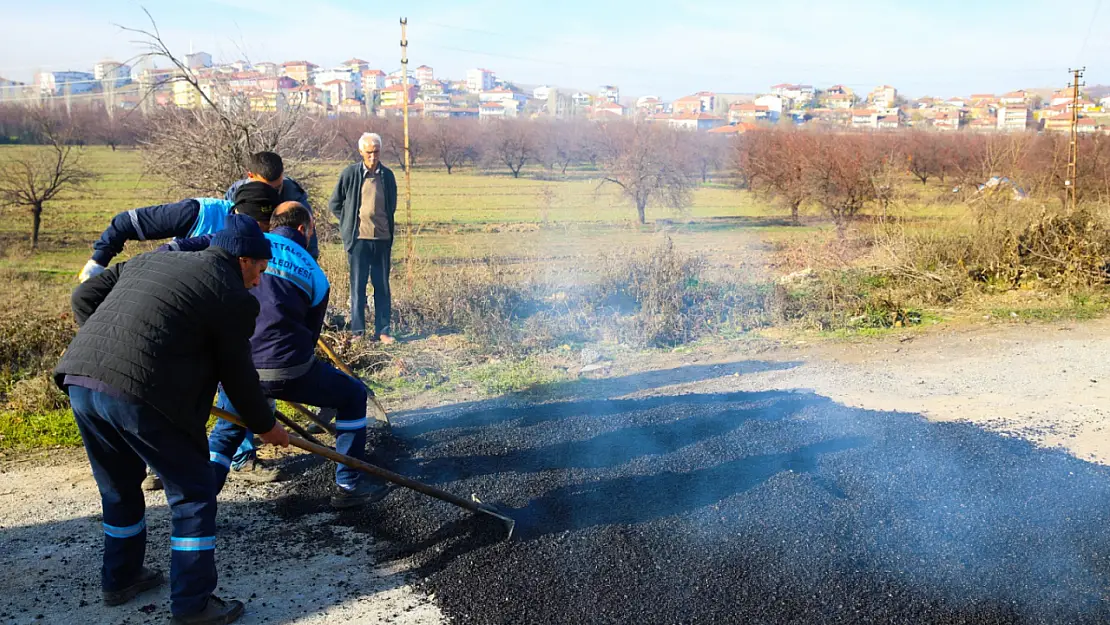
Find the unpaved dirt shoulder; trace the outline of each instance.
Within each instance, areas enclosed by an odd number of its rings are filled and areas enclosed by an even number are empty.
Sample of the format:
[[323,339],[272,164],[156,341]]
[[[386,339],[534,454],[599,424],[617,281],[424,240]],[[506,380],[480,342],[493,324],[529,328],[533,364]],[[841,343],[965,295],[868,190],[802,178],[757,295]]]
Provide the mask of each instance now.
[[[878,340],[798,345],[749,357],[793,365],[721,377],[638,393],[749,391],[806,389],[852,407],[919,413],[934,421],[967,421],[997,432],[1019,436],[1044,446],[1062,448],[1083,459],[1110,465],[1110,319],[1078,324],[1014,324],[889,337]],[[714,359],[724,367],[738,358],[719,356]]]
[[[281,495],[283,484],[249,487],[231,482],[219,501],[217,565],[220,577],[218,595],[242,600],[248,604],[242,623],[392,623],[403,625],[442,623],[442,616],[428,598],[410,589],[403,571],[375,563],[376,546],[370,538],[333,524],[330,512],[283,522],[269,512],[265,502]],[[33,456],[27,461],[7,461],[0,469],[0,623],[165,623],[169,617],[167,587],[146,594],[126,606],[111,608],[101,606],[99,576],[102,541],[99,494],[82,450],[63,450]],[[163,493],[147,493],[148,550],[146,563],[168,572],[170,519]]]

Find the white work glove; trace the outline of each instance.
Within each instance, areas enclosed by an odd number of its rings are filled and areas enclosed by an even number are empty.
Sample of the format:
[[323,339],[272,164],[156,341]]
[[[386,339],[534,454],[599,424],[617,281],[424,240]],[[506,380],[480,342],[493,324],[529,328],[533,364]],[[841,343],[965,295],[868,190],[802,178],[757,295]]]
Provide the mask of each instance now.
[[84,266],[79,275],[79,282],[83,282],[105,271],[107,269],[95,261],[90,259]]

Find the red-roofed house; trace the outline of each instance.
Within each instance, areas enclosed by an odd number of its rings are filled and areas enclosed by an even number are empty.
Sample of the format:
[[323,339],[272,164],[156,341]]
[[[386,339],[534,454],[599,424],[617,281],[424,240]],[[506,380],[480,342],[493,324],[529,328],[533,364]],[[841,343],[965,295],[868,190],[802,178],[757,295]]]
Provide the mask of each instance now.
[[751,103],[734,103],[730,105],[728,113],[728,121],[731,125],[743,122],[770,121],[770,110],[768,106],[764,106]]
[[[380,89],[380,103],[382,107],[394,107],[403,105],[404,95],[406,91],[404,86],[398,84]],[[415,100],[419,89],[414,85],[408,85],[408,102],[412,104]]]
[[[1055,132],[1066,132],[1070,133],[1072,118],[1071,114],[1066,112],[1060,112],[1043,115],[1041,119],[1043,126],[1043,130]],[[1078,121],[1082,122],[1083,118]]]
[[898,115],[889,115],[887,116],[879,117],[875,126],[880,130],[897,130],[900,126],[900,120]]
[[961,120],[961,114],[957,111],[938,111],[933,121],[933,129],[940,131],[959,131]]
[[716,97],[714,93],[702,91],[692,95],[682,97],[675,100],[672,105],[673,112],[677,114],[680,113],[713,112],[716,102]]
[[854,94],[846,94],[834,93],[829,95],[825,99],[829,108],[832,109],[846,110],[851,109],[855,100]]
[[282,75],[288,76],[302,85],[312,85],[312,73],[318,66],[306,61],[291,61],[283,63],[281,71]]
[[346,116],[356,116],[360,117],[365,116],[366,112],[364,105],[362,102],[356,99],[348,99],[342,101],[337,105],[335,105],[335,111],[337,115]]
[[813,86],[809,85],[787,84],[779,84],[771,87],[771,94],[793,101],[806,102],[812,100],[815,94],[815,90]]
[[851,112],[851,127],[859,129],[873,129],[878,127],[878,120],[880,116],[877,111],[870,109],[856,109]]
[[324,91],[327,96],[327,104],[335,106],[346,100],[353,99],[356,92],[353,84],[349,81],[335,79],[326,82],[319,86]]
[[748,123],[737,123],[718,127],[707,131],[709,134],[732,136],[738,135],[758,129],[758,126]]
[[370,70],[366,70],[361,73],[361,77],[364,91],[376,91],[384,88],[386,75],[382,70],[374,69]]
[[341,67],[349,69],[356,74],[360,74],[368,69],[368,62],[358,58],[352,58],[342,63]]
[[479,117],[481,120],[502,119],[510,117],[516,117],[516,111],[515,107],[507,107],[501,103],[491,101],[479,104]]
[[619,104],[606,101],[598,103],[594,106],[591,114],[591,118],[598,121],[623,118],[626,114],[626,108]]
[[998,121],[996,118],[988,117],[984,117],[980,118],[972,119],[967,123],[968,130],[979,132],[992,132],[998,130]]
[[667,121],[674,128],[682,130],[697,131],[707,131],[725,125],[725,119],[708,113],[700,112],[694,113],[677,113],[671,116]]

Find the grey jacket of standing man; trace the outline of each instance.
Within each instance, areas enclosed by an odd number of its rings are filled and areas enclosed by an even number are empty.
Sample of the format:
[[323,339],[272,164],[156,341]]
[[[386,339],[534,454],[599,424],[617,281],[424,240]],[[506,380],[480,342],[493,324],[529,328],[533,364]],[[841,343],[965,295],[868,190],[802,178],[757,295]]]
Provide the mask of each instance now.
[[[360,161],[346,167],[343,171],[329,201],[329,210],[339,221],[341,235],[345,250],[350,251],[358,238],[359,230],[359,221],[365,165]],[[397,200],[397,184],[393,172],[383,165],[378,164],[386,194],[385,205],[389,223],[390,237],[394,235]]]

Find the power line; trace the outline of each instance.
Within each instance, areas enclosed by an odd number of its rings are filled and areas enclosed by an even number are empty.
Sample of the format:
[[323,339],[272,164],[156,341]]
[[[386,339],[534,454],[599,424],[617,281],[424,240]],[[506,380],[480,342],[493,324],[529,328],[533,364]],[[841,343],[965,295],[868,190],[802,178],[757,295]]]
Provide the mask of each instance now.
[[1076,61],[1077,66],[1082,60],[1083,55],[1085,54],[1088,43],[1094,28],[1095,22],[1100,10],[1102,0],[1096,0],[1095,8],[1090,21],[1086,35],[1080,48]]

